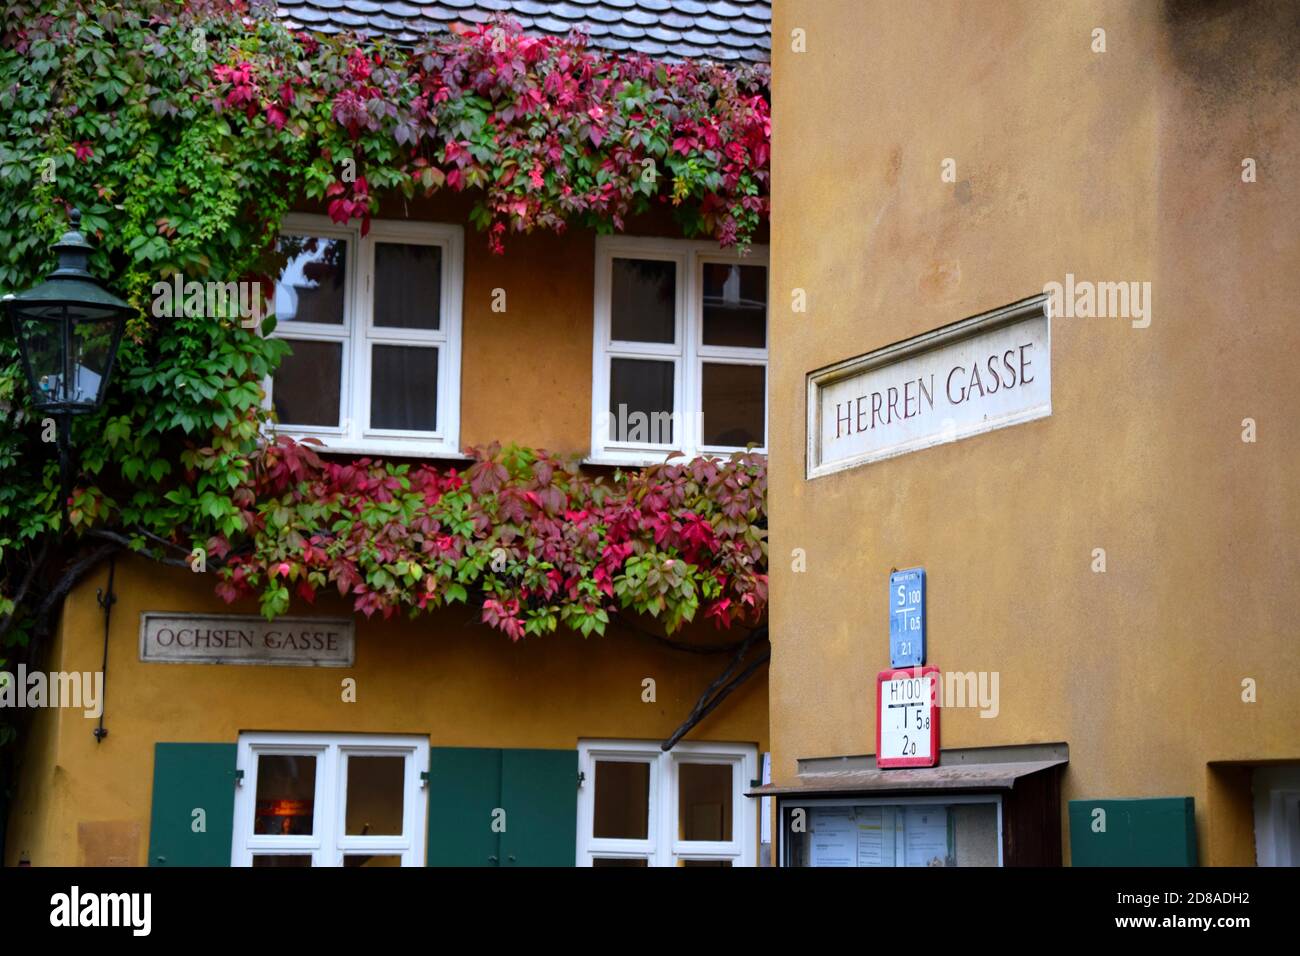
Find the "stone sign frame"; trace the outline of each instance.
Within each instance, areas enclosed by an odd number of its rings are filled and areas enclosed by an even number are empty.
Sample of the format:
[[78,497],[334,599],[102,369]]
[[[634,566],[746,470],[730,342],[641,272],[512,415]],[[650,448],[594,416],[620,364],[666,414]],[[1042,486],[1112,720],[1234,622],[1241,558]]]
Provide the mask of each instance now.
[[[1051,415],[1050,361],[1051,351],[1051,303],[1049,294],[1041,293],[1007,306],[961,320],[901,342],[809,372],[806,377],[806,440],[805,479],[811,480],[862,465]],[[822,419],[821,396],[823,389],[840,381],[1005,327],[1037,318],[1045,319],[1048,352],[1047,379],[1047,401],[1007,416],[969,426],[955,428],[900,447],[854,455],[827,463],[822,460]]]
[[[139,645],[139,660],[144,663],[297,666],[352,667],[355,663],[355,621],[345,618],[281,617],[271,621],[256,615],[199,614],[183,612],[157,612],[147,611],[140,614]],[[150,625],[163,622],[176,622],[192,627],[197,624],[233,627],[250,627],[261,633],[271,629],[288,630],[299,628],[339,630],[344,636],[345,653],[335,656],[313,656],[311,651],[297,652],[297,656],[275,656],[270,653],[246,652],[241,654],[193,653],[161,655],[150,652],[148,638]]]

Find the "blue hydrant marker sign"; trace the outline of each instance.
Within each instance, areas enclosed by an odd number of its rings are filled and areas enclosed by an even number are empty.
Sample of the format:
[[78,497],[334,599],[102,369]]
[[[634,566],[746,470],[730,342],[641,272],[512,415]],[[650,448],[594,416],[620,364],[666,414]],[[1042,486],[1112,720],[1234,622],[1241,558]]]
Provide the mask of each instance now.
[[890,665],[895,668],[916,667],[926,662],[926,635],[925,602],[926,577],[923,567],[891,572],[889,587],[890,625]]

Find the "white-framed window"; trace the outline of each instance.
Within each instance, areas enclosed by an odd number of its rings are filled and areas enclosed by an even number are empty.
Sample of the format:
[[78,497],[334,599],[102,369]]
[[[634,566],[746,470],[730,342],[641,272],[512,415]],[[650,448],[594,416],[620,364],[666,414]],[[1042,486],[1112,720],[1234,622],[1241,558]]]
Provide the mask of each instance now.
[[1002,797],[998,794],[937,794],[911,797],[782,798],[780,804],[782,866],[800,867],[868,867],[1003,866],[1003,828]]
[[429,768],[429,740],[423,737],[261,732],[240,734],[236,764],[242,775],[236,790],[232,866],[423,866],[425,854],[426,801],[422,781]]
[[646,464],[663,460],[673,450],[692,458],[700,454],[727,454],[753,443],[757,452],[767,452],[768,250],[756,245],[743,255],[708,242],[603,235],[596,241],[592,440],[591,461],[621,464]]
[[356,227],[339,225],[320,215],[290,214],[282,226],[278,248],[289,257],[274,290],[275,336],[290,341],[293,350],[265,387],[283,433],[320,439],[328,449],[346,452],[424,455],[459,454],[460,345],[463,266],[463,228],[454,225],[406,221],[373,221],[365,238]]
[[665,754],[655,742],[598,740],[579,743],[579,765],[582,782],[578,798],[577,866],[752,866],[756,865],[757,819],[756,801],[744,796],[757,771],[757,749],[749,745],[697,742],[680,743]]

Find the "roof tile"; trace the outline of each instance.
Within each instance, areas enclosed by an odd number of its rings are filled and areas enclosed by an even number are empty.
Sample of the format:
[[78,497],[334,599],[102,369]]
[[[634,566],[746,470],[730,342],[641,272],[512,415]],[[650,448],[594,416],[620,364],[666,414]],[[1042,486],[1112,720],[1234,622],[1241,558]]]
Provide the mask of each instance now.
[[659,22],[659,15],[639,8],[633,8],[628,10],[624,14],[624,19],[628,22],[642,26],[649,26]]
[[656,56],[766,62],[770,48],[771,0],[503,0],[278,0],[276,13],[290,26],[331,34],[348,29],[387,34],[400,42],[410,44],[423,34],[447,29],[450,23],[484,23],[499,15],[513,15],[528,32],[567,36],[575,27],[588,34],[592,46],[614,50],[633,50]]
[[572,29],[573,24],[550,15],[537,18],[535,22],[535,28],[549,33],[566,34]]
[[590,19],[608,23],[622,22],[623,14],[620,10],[613,9],[603,5],[593,5],[584,9],[583,16]]
[[317,24],[325,22],[329,20],[329,14],[324,11],[316,9],[312,7],[305,6],[294,12],[295,25],[300,26],[306,24]]
[[739,17],[730,21],[730,27],[733,32],[738,32],[752,36],[768,36],[771,24],[767,21],[758,21],[744,17]]
[[362,27],[367,26],[367,18],[347,11],[339,11],[330,15],[331,22],[335,25],[343,27]]

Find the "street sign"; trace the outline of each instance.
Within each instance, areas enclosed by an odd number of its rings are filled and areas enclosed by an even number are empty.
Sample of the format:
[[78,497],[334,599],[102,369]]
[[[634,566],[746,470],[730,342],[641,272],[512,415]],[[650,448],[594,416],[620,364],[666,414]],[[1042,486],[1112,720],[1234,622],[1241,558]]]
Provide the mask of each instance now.
[[822,368],[806,375],[806,436],[805,477],[810,479],[1051,415],[1051,368],[1050,301],[1045,294],[963,320]]
[[923,567],[891,572],[889,588],[890,622],[890,661],[893,668],[913,667],[923,665],[926,659],[926,631],[925,608],[926,575]]
[[878,673],[877,691],[876,762],[878,768],[931,767],[937,765],[939,750],[939,712],[940,670],[935,665],[902,670],[889,670]]

